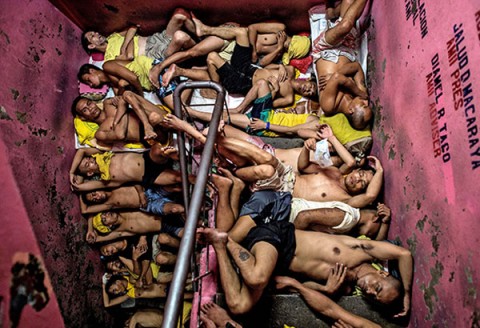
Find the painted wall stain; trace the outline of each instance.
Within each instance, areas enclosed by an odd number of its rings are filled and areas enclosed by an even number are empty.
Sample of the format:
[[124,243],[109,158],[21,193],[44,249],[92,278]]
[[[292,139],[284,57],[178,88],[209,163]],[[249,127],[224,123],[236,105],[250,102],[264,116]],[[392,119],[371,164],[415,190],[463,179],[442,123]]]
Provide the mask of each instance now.
[[382,63],[382,72],[385,73],[386,65],[386,58],[385,58]]
[[22,146],[22,145],[26,144],[27,140],[25,139],[17,141],[14,142],[14,144],[18,147]]
[[438,285],[439,281],[443,274],[444,266],[438,261],[436,261],[435,266],[436,267],[430,268],[431,279],[428,285],[422,284],[420,287],[424,294],[424,299],[425,303],[429,310],[429,312],[425,318],[426,322],[427,321],[431,320],[433,315],[436,308],[435,304],[438,300],[438,296],[435,289],[435,286]]
[[9,120],[11,121],[12,119],[8,114],[6,111],[6,109],[2,106],[0,106],[0,119],[3,120]]
[[431,243],[434,250],[434,253],[432,253],[432,256],[436,256],[440,245],[438,239],[438,235],[435,234],[431,236]]
[[62,54],[62,52],[57,48],[55,48],[55,50],[58,56],[61,56]]
[[428,217],[425,215],[423,219],[419,220],[416,225],[417,229],[418,229],[422,232],[423,232],[425,224],[426,221]]
[[416,208],[419,210],[420,209],[422,205],[420,201],[418,200],[417,199],[417,203],[416,206],[417,204]]
[[30,126],[28,127],[32,134],[32,135],[37,136],[38,136],[42,137],[47,135],[48,131],[48,130],[40,128],[33,128]]
[[395,146],[393,145],[391,145],[389,150],[388,157],[390,160],[394,160],[396,155],[396,152],[394,150]]
[[20,123],[25,124],[27,120],[27,113],[24,113],[17,111],[15,112],[16,116],[17,119]]
[[451,272],[450,273],[449,282],[453,282],[455,277],[455,272],[453,271]]
[[413,256],[415,257],[416,250],[418,241],[415,233],[413,233],[412,237],[407,239],[407,241],[408,247]]
[[19,96],[19,91],[15,89],[10,89],[11,92],[13,96],[14,101],[15,99],[16,101]]
[[476,309],[475,309],[472,314],[470,318],[471,322],[471,327],[474,328],[480,328],[480,310]]
[[9,36],[2,30],[0,30],[0,36],[4,37],[7,44],[10,44],[11,43],[10,40]]
[[404,166],[404,155],[402,154],[400,154],[400,165],[402,169]]
[[118,8],[117,8],[114,6],[106,4],[104,4],[104,7],[108,10],[114,13],[118,13],[119,12]]

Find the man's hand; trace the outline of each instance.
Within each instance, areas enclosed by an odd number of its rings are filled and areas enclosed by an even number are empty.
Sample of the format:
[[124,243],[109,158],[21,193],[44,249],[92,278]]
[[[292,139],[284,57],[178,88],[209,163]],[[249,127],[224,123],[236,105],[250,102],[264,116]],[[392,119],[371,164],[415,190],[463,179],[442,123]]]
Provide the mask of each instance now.
[[332,129],[331,131],[331,127],[327,124],[322,124],[319,128],[318,135],[323,139],[328,139],[328,138],[333,136],[334,135]]
[[86,235],[86,239],[87,243],[91,244],[95,243],[97,236],[97,235],[95,231],[88,231]]
[[277,46],[279,49],[283,49],[284,48],[284,44],[287,38],[287,36],[284,30],[277,32]]
[[410,295],[409,293],[405,293],[404,295],[403,304],[403,311],[399,313],[394,316],[395,318],[402,317],[406,316],[410,310]]
[[346,276],[347,268],[344,264],[340,263],[336,263],[335,267],[330,270],[328,278],[325,287],[326,288],[325,292],[332,295],[333,294],[338,291],[338,290],[342,285]]
[[144,254],[145,254],[148,248],[147,247],[138,245],[137,247],[133,246],[131,247],[133,248],[132,253],[132,260],[136,260]]
[[340,319],[337,321],[336,321],[332,327],[333,328],[352,328],[354,327]]
[[325,89],[326,85],[327,84],[329,80],[332,75],[333,74],[325,74],[327,75],[322,75],[318,77],[318,90],[321,91]]
[[284,65],[280,65],[278,68],[278,83],[284,82],[287,78],[288,80],[288,73]]
[[280,87],[279,84],[279,80],[276,78],[272,76],[271,76],[266,80],[268,81],[271,88],[272,97],[273,99],[275,95],[278,91]]
[[267,129],[266,128],[266,122],[263,121],[257,118],[252,118],[249,124],[249,127],[254,131],[258,131]]
[[369,161],[371,166],[378,172],[383,172],[383,166],[382,166],[380,161],[377,157],[373,156],[367,156],[367,158]]
[[140,193],[139,192],[139,196],[140,206],[142,208],[146,208],[148,204],[148,202],[144,192]]
[[384,204],[382,203],[378,203],[377,208],[377,213],[382,223],[390,223],[391,219],[391,209]]
[[317,140],[314,138],[308,138],[304,143],[304,147],[309,150],[314,151],[316,150],[316,146]]

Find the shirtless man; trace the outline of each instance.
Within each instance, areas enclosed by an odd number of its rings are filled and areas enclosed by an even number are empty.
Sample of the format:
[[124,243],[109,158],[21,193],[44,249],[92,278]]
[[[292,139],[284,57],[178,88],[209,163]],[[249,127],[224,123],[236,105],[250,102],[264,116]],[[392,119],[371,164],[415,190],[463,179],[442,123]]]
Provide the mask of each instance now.
[[[338,168],[330,166],[322,168],[317,164],[311,162],[310,157],[311,146],[303,146],[298,159],[298,170],[308,174],[295,174],[292,168],[284,164],[272,154],[247,141],[231,137],[217,136],[217,150],[236,165],[235,176],[250,184],[251,191],[262,190],[291,191],[293,196],[312,201],[341,201],[358,208],[362,208],[373,202],[377,198],[383,183],[383,168],[379,160],[373,156],[367,157],[372,162],[375,172],[371,169],[357,169],[344,176]],[[166,115],[165,124],[174,128],[185,131],[204,144],[206,138],[188,124],[171,115]],[[345,149],[345,155],[351,157],[351,161],[356,162]]]
[[[252,48],[250,47],[247,28],[237,27],[211,27],[204,24],[196,18],[192,18],[196,26],[196,33],[198,36],[209,35],[214,35],[226,40],[235,39],[236,43],[234,53],[232,57],[231,64],[222,59],[217,53],[213,52],[208,55],[207,60],[208,70],[211,80],[221,83],[229,93],[246,95],[249,91],[258,81],[263,80],[268,81],[276,86],[278,83],[278,92],[273,102],[274,107],[284,107],[293,104],[294,98],[292,83],[291,82],[294,78],[294,69],[290,66],[286,67],[282,65],[272,64],[264,68],[259,68],[252,66]],[[251,95],[251,102],[258,97],[255,95]]]
[[139,185],[133,186],[124,186],[113,189],[97,190],[82,194],[80,198],[80,208],[82,214],[89,214],[107,211],[113,209],[139,209],[146,212],[158,215],[167,215],[184,212],[184,207],[174,202],[169,198],[172,193],[165,191],[162,187],[153,186],[145,189]]
[[180,29],[184,28],[190,32],[194,33],[194,25],[190,18],[190,15],[184,10],[179,8],[175,10],[164,31],[160,33],[156,33],[148,37],[137,36],[138,25],[118,33],[114,33],[107,37],[103,36],[97,32],[91,31],[84,32],[81,39],[83,47],[89,55],[93,51],[101,52],[105,53],[104,61],[119,60],[131,60],[135,57],[140,56],[144,56],[161,59],[169,56],[179,50],[192,47],[195,43],[189,35]]
[[375,240],[383,240],[387,239],[391,216],[391,211],[387,206],[381,203],[377,204],[377,210],[369,209],[357,209],[341,202],[313,202],[298,198],[293,198],[290,215],[290,222],[294,223],[296,229],[317,231],[335,234],[347,234],[355,237],[363,235]]
[[[167,143],[170,137],[169,133],[157,126],[168,112],[161,107],[156,106],[147,100],[127,90],[122,97],[114,97],[106,99],[103,103],[103,110],[93,101],[83,96],[76,97],[72,105],[72,114],[84,121],[97,123],[99,127],[95,134],[95,138],[100,146],[110,146],[116,142],[142,142],[157,145]],[[127,111],[129,104],[135,113],[135,116]]]
[[[312,51],[312,55],[315,61],[315,66],[318,77],[327,76],[331,77],[324,90],[319,93],[320,104],[326,115],[333,115],[339,112],[344,113],[348,118],[353,127],[360,130],[365,129],[372,117],[372,111],[368,106],[367,93],[363,81],[364,80],[363,73],[357,62],[358,32],[355,26],[357,19],[361,16],[366,4],[366,0],[357,0],[353,1],[342,1],[339,7],[340,11],[340,17],[335,23],[320,34],[313,42]],[[351,63],[355,63],[342,74],[338,73],[343,66]],[[348,74],[356,77],[353,79],[347,78]],[[358,74],[351,72],[355,67]]]
[[[142,154],[131,152],[121,152],[117,153],[107,152],[104,153],[96,149],[89,149],[83,148],[77,150],[70,169],[70,181],[72,189],[83,192],[107,188],[117,187],[126,183],[140,183],[145,187],[155,184],[164,186],[171,185],[175,185],[181,182],[181,177],[179,172],[171,169],[169,163],[164,159],[170,156],[174,149],[166,148],[157,149],[153,148],[149,151]],[[85,177],[91,177],[95,175],[100,175],[100,180],[83,181]]]
[[[107,212],[103,212],[89,218],[88,225],[88,229],[86,237],[87,242],[91,243],[108,241],[124,237],[133,236],[139,234],[143,234],[155,232],[159,232],[162,228],[162,221],[161,217],[139,211],[125,211],[119,212],[109,211]],[[97,231],[102,234],[103,235],[98,235]]]
[[[341,285],[351,288],[355,284],[361,288],[364,293],[381,303],[390,304],[399,298],[404,290],[403,310],[398,316],[406,315],[410,309],[410,293],[412,282],[413,262],[411,254],[408,250],[389,243],[357,239],[347,236],[337,236],[318,232],[295,230],[292,224],[284,221],[272,221],[252,228],[243,242],[244,247],[229,238],[227,233],[208,228],[198,230],[199,235],[212,243],[217,255],[221,282],[229,309],[236,314],[244,313],[250,310],[260,297],[273,274],[280,274],[287,270],[317,281],[326,281],[334,275],[335,270],[340,272],[340,282],[332,289],[332,284],[309,283],[310,287],[322,292],[334,294]],[[369,262],[376,260],[398,260],[401,278],[401,282],[383,271],[377,271]],[[229,253],[240,271],[240,278],[234,269]]]

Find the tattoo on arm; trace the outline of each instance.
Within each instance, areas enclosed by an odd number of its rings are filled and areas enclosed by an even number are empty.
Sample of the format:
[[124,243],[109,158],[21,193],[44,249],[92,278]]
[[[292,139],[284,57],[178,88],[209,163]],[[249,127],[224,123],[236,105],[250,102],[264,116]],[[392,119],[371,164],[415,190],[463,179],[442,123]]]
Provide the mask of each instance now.
[[250,258],[250,254],[248,252],[244,251],[240,251],[239,256],[240,260],[245,261],[246,261]]

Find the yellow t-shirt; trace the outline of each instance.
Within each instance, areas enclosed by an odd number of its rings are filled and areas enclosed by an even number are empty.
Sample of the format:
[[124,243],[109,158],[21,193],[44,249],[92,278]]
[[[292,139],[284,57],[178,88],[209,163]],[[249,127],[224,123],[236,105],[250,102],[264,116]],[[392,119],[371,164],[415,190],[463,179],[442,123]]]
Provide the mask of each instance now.
[[[118,33],[114,33],[107,37],[107,41],[108,43],[105,52],[104,57],[104,61],[114,60],[120,53],[121,47],[124,41],[125,37]],[[138,36],[134,36],[133,40],[134,42],[134,57],[138,56],[139,49],[138,42]]]

